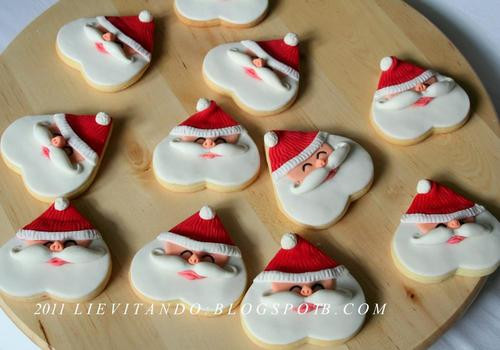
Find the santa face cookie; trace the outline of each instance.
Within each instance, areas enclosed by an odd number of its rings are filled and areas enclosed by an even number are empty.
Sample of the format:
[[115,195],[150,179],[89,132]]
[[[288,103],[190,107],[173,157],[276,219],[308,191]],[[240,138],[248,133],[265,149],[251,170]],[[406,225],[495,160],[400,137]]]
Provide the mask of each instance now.
[[42,215],[18,231],[15,237],[10,240],[0,248],[0,291],[8,296],[24,300],[32,301],[47,298],[70,302],[77,302],[89,300],[97,296],[104,288],[111,273],[111,258],[107,247],[98,231],[66,199],[58,198]]
[[94,18],[81,18],[66,24],[59,30],[56,41],[57,51],[62,60],[70,66],[80,70],[86,81],[95,88],[102,91],[112,92],[124,89],[138,80],[150,64],[154,39],[154,23],[152,15],[147,11],[143,11],[137,16],[98,16]]
[[422,68],[408,62],[402,61],[395,57],[385,57],[380,61],[381,74],[377,90],[374,95],[372,106],[372,122],[376,129],[384,138],[393,143],[405,145],[417,143],[434,133],[443,133],[450,132],[462,126],[468,119],[470,104],[468,95],[452,78],[444,76],[436,72]]
[[27,188],[31,194],[40,200],[50,202],[59,197],[73,197],[84,191],[91,183],[97,172],[100,160],[104,153],[111,132],[112,120],[107,114],[101,112],[96,115],[83,115],[61,114],[33,116],[23,117],[13,122],[4,132],[1,138],[0,150],[3,158],[8,166],[20,174]]
[[279,130],[266,133],[264,138],[268,163],[276,196],[280,208],[288,218],[301,225],[314,228],[323,228],[333,224],[343,216],[350,202],[362,196],[370,187],[373,177],[373,163],[371,157],[360,145],[349,139],[319,131],[310,132]]
[[243,300],[241,311],[242,325],[248,336],[258,344],[265,347],[297,346],[307,342],[322,345],[328,345],[345,342],[356,334],[363,324],[364,316],[356,312],[350,312],[349,309],[356,310],[365,302],[364,294],[359,284],[343,265],[339,264],[306,240],[296,234],[288,233],[281,238],[281,248],[264,270],[254,280]]
[[268,115],[278,113],[288,108],[293,102],[297,96],[299,84],[299,51],[297,34],[289,33],[283,39],[259,41],[244,40],[240,42],[222,44],[210,50],[204,58],[203,67],[203,72],[205,80],[210,87],[223,94],[231,96],[242,109],[254,115]]
[[246,286],[246,269],[239,249],[233,242],[212,208],[205,206],[199,211],[167,232],[161,233],[156,239],[145,246],[134,256],[130,271],[130,278],[133,289],[142,297],[150,301],[167,302],[181,302],[192,306],[197,305],[202,314],[219,314],[238,304]]
[[174,191],[191,192],[207,188],[224,192],[239,190],[249,185],[258,175],[260,164],[260,159],[257,147],[246,130],[229,115],[222,110],[215,102],[200,98],[197,105],[197,112],[179,125],[173,128],[169,135],[156,146],[153,155],[153,167],[156,177],[160,183],[170,190]]
[[264,18],[267,12],[268,4],[268,0],[175,0],[174,7],[176,13],[180,20],[188,25],[200,27],[205,27],[222,25],[227,27],[248,28],[256,25]]
[[482,206],[469,200],[440,184],[430,180],[420,180],[417,186],[417,193],[406,213],[402,216],[401,221],[392,242],[392,253],[396,264],[400,271],[408,277],[423,283],[438,282],[454,275],[473,276],[479,277],[492,273],[500,263],[500,224],[496,218]]

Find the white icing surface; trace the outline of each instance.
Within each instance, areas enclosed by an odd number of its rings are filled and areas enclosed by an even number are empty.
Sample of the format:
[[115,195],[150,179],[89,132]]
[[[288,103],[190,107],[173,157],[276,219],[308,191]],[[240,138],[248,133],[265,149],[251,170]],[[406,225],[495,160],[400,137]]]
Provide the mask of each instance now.
[[[360,315],[357,311],[359,306],[366,301],[361,287],[347,270],[336,280],[337,288],[349,290],[353,295],[344,313],[344,305],[332,306],[328,314],[322,315],[318,312],[311,312],[300,315],[294,312],[287,312],[284,316],[282,312],[272,316],[268,308],[265,315],[258,315],[256,307],[262,303],[261,297],[264,292],[270,291],[271,282],[254,282],[243,299],[242,305],[252,304],[252,312],[245,314],[240,307],[241,318],[245,328],[256,338],[261,342],[271,345],[284,345],[296,342],[306,337],[324,341],[332,341],[344,339],[354,335],[364,322],[364,315]],[[260,313],[265,309],[261,305]]]
[[136,53],[132,56],[134,61],[129,63],[121,61],[109,54],[104,54],[98,51],[92,41],[88,39],[84,32],[84,28],[86,24],[98,25],[96,18],[81,18],[66,24],[60,29],[57,35],[56,43],[59,50],[63,55],[71,60],[79,63],[82,68],[82,72],[89,81],[96,85],[109,88],[124,84],[131,80],[149,64],[140,54]]
[[64,300],[78,300],[92,293],[106,281],[111,267],[111,260],[108,248],[102,239],[97,239],[92,241],[89,248],[99,248],[104,249],[107,253],[103,256],[89,263],[71,264],[67,264],[60,266],[53,266],[47,263],[39,264],[34,264],[22,263],[12,258],[10,252],[12,248],[21,245],[26,245],[23,241],[14,237],[0,248],[0,290],[9,295],[22,298],[27,298],[37,296],[45,293],[57,298]]
[[16,120],[5,130],[1,138],[0,149],[3,156],[10,163],[20,170],[26,186],[30,191],[41,197],[50,198],[64,197],[74,192],[84,185],[92,175],[93,171],[97,169],[92,163],[85,159],[81,162],[82,168],[81,172],[77,173],[70,173],[62,171],[55,166],[51,161],[42,154],[41,146],[33,135],[33,126],[38,122],[53,122],[52,115],[41,115],[37,116],[27,116]]
[[316,227],[324,226],[330,224],[342,215],[348,204],[349,196],[361,191],[369,185],[373,177],[373,163],[369,154],[358,144],[347,138],[330,134],[327,140],[328,144],[333,146],[342,141],[350,144],[351,150],[333,178],[329,179],[315,189],[300,195],[292,193],[291,188],[293,183],[286,175],[277,180],[273,179],[273,181],[280,204],[285,213],[299,223],[305,225]]
[[203,62],[203,72],[205,76],[209,81],[225,91],[231,92],[236,99],[249,108],[258,112],[270,112],[281,109],[293,100],[298,91],[299,82],[287,76],[281,76],[282,81],[290,86],[290,89],[286,91],[278,90],[261,80],[255,79],[246,74],[243,68],[237,64],[228,56],[227,51],[232,48],[236,48],[240,51],[244,52],[245,48],[242,44],[237,42],[219,45],[213,48],[206,55]]
[[402,266],[411,272],[424,277],[437,277],[442,276],[454,271],[459,268],[470,270],[482,270],[491,268],[500,263],[500,223],[490,212],[486,211],[476,216],[476,222],[492,228],[492,232],[471,237],[465,239],[461,242],[456,244],[450,244],[444,243],[423,245],[414,243],[412,237],[419,232],[415,224],[405,223],[400,224],[393,238],[392,245],[394,255]]
[[260,166],[260,157],[256,145],[245,130],[239,135],[238,144],[246,144],[249,148],[245,153],[235,156],[230,157],[226,156],[209,159],[198,158],[194,161],[187,155],[173,148],[170,144],[171,140],[178,138],[177,136],[170,134],[156,146],[153,155],[153,168],[157,177],[167,183],[174,185],[181,185],[188,186],[206,182],[225,187],[236,187],[244,184],[254,177],[258,173]]
[[184,17],[190,20],[203,22],[218,19],[234,24],[241,25],[250,23],[262,16],[267,9],[268,5],[268,0],[175,0],[175,6],[178,12]]
[[178,300],[190,305],[199,305],[201,311],[212,312],[216,310],[217,304],[222,304],[223,308],[227,308],[233,303],[239,300],[244,291],[247,279],[245,266],[242,258],[231,256],[227,263],[237,267],[238,272],[234,278],[224,278],[215,280],[210,278],[206,278],[197,280],[187,280],[179,275],[175,272],[169,272],[154,262],[151,257],[151,253],[154,249],[163,248],[164,242],[156,239],[147,244],[137,252],[132,261],[130,269],[130,279],[133,287],[148,299],[165,302],[174,301]]
[[[454,88],[447,94],[436,98],[427,105],[422,107],[411,106],[400,110],[390,110],[378,108],[374,99],[372,103],[372,120],[379,130],[391,138],[403,141],[417,139],[433,128],[449,128],[461,124],[468,116],[470,105],[469,97],[460,85],[456,84]],[[442,80],[447,77],[438,75],[438,79]]]

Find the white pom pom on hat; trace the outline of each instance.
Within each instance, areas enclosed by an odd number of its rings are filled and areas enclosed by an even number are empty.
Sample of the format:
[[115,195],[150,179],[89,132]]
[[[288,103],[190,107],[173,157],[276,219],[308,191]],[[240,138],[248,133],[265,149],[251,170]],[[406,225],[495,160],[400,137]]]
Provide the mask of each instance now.
[[297,34],[291,32],[286,34],[283,40],[284,40],[285,44],[289,45],[290,46],[297,46],[299,42],[299,40]]
[[417,193],[421,194],[425,194],[429,192],[431,189],[432,185],[431,181],[430,181],[426,179],[421,179],[423,180],[419,180],[417,184]]
[[151,22],[153,20],[153,16],[152,15],[149,11],[145,10],[144,10],[139,13],[138,17],[140,21],[140,22],[147,23]]
[[208,108],[210,105],[210,100],[209,100],[205,98],[199,98],[196,105],[196,110],[199,112],[204,110]]
[[205,205],[200,209],[199,214],[200,217],[205,220],[210,220],[214,218],[215,217],[215,213],[214,209],[207,205]]
[[96,114],[96,118],[95,119],[97,124],[105,126],[110,124],[110,117],[104,112],[100,112]]
[[392,57],[388,56],[383,58],[382,58],[380,62],[380,68],[382,71],[386,71],[389,70],[392,65],[393,61]]
[[287,233],[283,235],[281,239],[281,247],[286,250],[288,250],[292,249],[296,246],[297,242],[297,236],[293,233]]
[[69,204],[69,201],[65,198],[60,197],[62,198],[57,198],[54,203],[54,208],[58,211],[62,211],[68,208]]
[[277,134],[273,131],[268,131],[264,136],[264,140],[265,146],[270,148],[275,146],[278,142],[278,138]]

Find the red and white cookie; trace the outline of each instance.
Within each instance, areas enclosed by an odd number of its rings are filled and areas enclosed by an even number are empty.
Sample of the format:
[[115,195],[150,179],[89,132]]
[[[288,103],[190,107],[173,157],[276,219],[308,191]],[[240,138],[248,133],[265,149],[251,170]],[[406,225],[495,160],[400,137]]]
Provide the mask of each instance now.
[[31,116],[23,117],[13,122],[4,132],[1,138],[0,148],[2,156],[8,166],[21,175],[28,191],[39,200],[51,202],[60,197],[75,197],[84,191],[92,182],[96,174],[107,145],[112,130],[112,120],[106,113],[100,112],[95,115],[84,115],[62,114]]
[[293,33],[287,33],[283,39],[260,41],[244,40],[240,42],[222,44],[210,50],[205,57],[203,63],[203,72],[204,78],[208,85],[216,91],[232,97],[239,107],[254,115],[269,115],[278,113],[290,107],[298,94],[299,80],[299,43],[297,35]]
[[91,18],[81,18],[66,24],[60,29],[57,35],[56,44],[57,51],[60,57],[66,64],[79,70],[87,82],[93,87],[102,91],[112,92],[124,89],[139,80],[148,67],[151,61],[154,39],[154,21],[152,15],[147,11],[141,11],[137,16],[99,16]]
[[267,159],[276,196],[280,208],[285,215],[298,224],[313,228],[324,228],[330,226],[342,217],[346,211],[351,201],[358,199],[369,189],[373,178],[373,163],[369,154],[358,144],[347,138],[320,131],[305,132],[301,131],[276,130],[266,133],[264,138]]
[[439,282],[454,275],[472,276],[476,277],[483,276],[493,273],[500,263],[500,224],[496,218],[482,206],[471,201],[443,185],[431,180],[419,180],[417,187],[417,193],[407,211],[401,218],[401,222],[395,233],[392,244],[392,253],[395,262],[400,271],[408,277],[423,283]]
[[227,311],[239,303],[246,286],[246,269],[239,249],[235,244],[219,218],[211,207],[205,206],[197,212],[168,231],[159,234],[156,239],[150,242],[139,251],[133,258],[130,270],[130,278],[132,286],[136,293],[147,300],[173,303],[180,302],[190,305],[198,305],[202,314],[220,314]]
[[469,98],[465,91],[451,78],[431,70],[422,68],[414,64],[400,60],[395,56],[383,58],[380,63],[381,74],[376,92],[373,99],[371,121],[378,133],[384,138],[393,143],[405,145],[417,143],[421,141],[434,133],[445,133],[453,131],[461,127],[468,120],[470,105]]
[[99,232],[93,226],[68,200],[59,197],[45,212],[32,222],[18,231],[16,236],[0,247],[0,291],[6,295],[22,300],[31,301],[50,298],[62,301],[73,302],[87,301],[98,295],[105,287],[111,272],[111,259],[109,251]]
[[174,8],[177,15],[182,22],[188,25],[200,27],[218,26],[219,25],[236,28],[248,28],[256,25],[263,20],[266,15],[268,7],[268,0],[175,0],[174,4]]

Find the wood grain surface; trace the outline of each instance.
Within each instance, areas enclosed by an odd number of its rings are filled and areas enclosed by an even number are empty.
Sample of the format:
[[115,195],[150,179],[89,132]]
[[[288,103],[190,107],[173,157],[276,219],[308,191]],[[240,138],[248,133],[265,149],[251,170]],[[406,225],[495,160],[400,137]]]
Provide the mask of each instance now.
[[[215,207],[243,253],[252,280],[276,252],[281,234],[290,230],[302,233],[347,267],[362,285],[370,305],[387,303],[384,315],[369,315],[360,333],[340,349],[400,349],[421,348],[430,344],[458,318],[480,289],[485,279],[454,277],[440,284],[426,285],[414,282],[398,274],[390,255],[390,242],[400,217],[414,194],[417,180],[426,177],[444,182],[485,206],[499,217],[499,127],[491,101],[470,66],[450,41],[427,20],[403,2],[392,0],[350,0],[270,1],[269,16],[255,28],[238,30],[219,27],[209,28],[190,28],[177,19],[170,1],[75,0],[61,1],[28,26],[0,57],[0,131],[4,130],[12,121],[24,115],[62,112],[75,113],[93,113],[103,110],[115,118],[115,129],[95,182],[75,203],[102,233],[112,252],[113,272],[107,289],[92,302],[99,303],[142,303],[132,291],[128,281],[129,266],[134,253],[163,230],[169,229],[207,203]],[[319,129],[351,138],[368,150],[375,162],[375,179],[370,191],[352,205],[345,217],[331,228],[320,231],[305,230],[293,224],[278,210],[263,155],[260,175],[256,182],[242,192],[224,194],[207,191],[188,194],[168,192],[155,181],[151,165],[151,154],[156,144],[178,123],[194,112],[197,99],[202,96],[215,99],[248,128],[262,152],[264,131],[275,128]],[[251,349],[256,347],[244,334],[238,316],[213,317],[144,315],[144,309],[137,315],[111,314],[109,308],[104,315],[73,315],[73,306],[68,303],[62,316],[34,315],[36,305],[2,297],[0,305],[23,331],[40,346],[58,349]],[[455,78],[471,96],[472,118],[463,128],[450,134],[433,136],[419,145],[405,147],[392,145],[379,138],[369,123],[370,102],[378,79],[380,58],[389,54],[409,58]],[[201,68],[204,54],[215,45],[247,38],[260,39],[280,37],[288,31],[297,32],[301,39],[301,89],[296,103],[286,112],[270,117],[253,117],[242,111],[229,99],[212,92],[203,82]],[[55,39],[58,29],[69,21],[85,16],[138,14],[145,7],[155,15],[157,30],[152,64],[140,81],[124,91],[112,94],[95,91],[85,83],[79,72],[65,65],[56,55]],[[11,239],[16,230],[40,214],[48,206],[29,195],[18,175],[8,169],[2,161],[0,165],[0,245]]]

